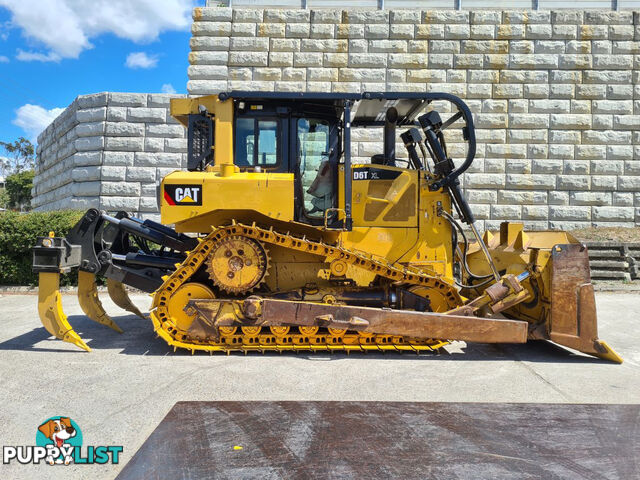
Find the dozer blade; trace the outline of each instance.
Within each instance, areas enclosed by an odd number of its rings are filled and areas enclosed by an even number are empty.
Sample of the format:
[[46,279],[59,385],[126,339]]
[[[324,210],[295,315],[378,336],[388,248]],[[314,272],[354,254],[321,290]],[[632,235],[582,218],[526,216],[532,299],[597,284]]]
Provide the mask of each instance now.
[[552,251],[551,270],[551,312],[549,330],[549,338],[554,342],[600,358],[622,364],[622,358],[605,342],[598,338],[596,308],[594,291],[590,276],[588,253],[586,247],[580,244],[555,245]]
[[110,318],[104,309],[98,297],[96,279],[94,274],[80,270],[78,273],[78,299],[83,312],[92,320],[98,323],[108,326],[119,333],[123,333],[122,329]]
[[115,304],[121,308],[134,314],[146,320],[146,318],[142,312],[132,303],[125,289],[124,284],[108,277],[107,282],[107,289],[110,297]]
[[87,351],[92,351],[74,330],[68,322],[67,318],[62,309],[61,298],[59,290],[59,273],[39,272],[39,295],[38,310],[41,321],[46,330],[57,338],[75,345]]

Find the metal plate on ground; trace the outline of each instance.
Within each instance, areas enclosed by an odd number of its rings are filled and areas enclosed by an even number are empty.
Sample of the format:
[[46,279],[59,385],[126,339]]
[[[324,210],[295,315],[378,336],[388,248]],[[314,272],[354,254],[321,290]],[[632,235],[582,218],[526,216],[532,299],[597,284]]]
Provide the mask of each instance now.
[[451,403],[360,402],[178,402],[121,472],[117,479],[281,479],[361,479],[365,478],[442,479],[625,479],[640,478],[640,405]]

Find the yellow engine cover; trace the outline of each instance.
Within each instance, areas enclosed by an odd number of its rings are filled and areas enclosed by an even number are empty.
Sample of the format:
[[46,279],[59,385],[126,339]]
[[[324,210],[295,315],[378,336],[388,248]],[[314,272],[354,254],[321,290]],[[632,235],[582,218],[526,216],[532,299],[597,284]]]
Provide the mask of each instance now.
[[162,182],[160,203],[161,207],[161,220],[164,225],[174,224],[177,232],[210,233],[212,225],[220,225],[231,220],[246,221],[257,214],[285,222],[294,221],[294,175],[289,173],[247,172],[236,172],[226,176],[221,172],[208,171],[202,172],[194,172],[176,171],[166,176]]

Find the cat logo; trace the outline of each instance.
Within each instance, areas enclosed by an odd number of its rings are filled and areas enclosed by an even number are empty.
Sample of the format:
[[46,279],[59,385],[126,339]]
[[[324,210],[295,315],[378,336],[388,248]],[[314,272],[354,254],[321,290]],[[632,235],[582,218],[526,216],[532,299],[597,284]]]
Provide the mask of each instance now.
[[202,185],[164,185],[164,198],[168,205],[188,205],[197,206],[202,205]]

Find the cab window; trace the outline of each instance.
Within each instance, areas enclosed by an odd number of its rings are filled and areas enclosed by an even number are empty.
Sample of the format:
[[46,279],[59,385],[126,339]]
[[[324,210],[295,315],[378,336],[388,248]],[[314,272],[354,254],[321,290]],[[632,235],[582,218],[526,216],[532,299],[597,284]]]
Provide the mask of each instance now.
[[279,121],[272,119],[244,118],[238,118],[236,122],[235,164],[240,167],[252,167],[256,166],[269,167],[275,167],[279,162]]
[[297,120],[298,154],[298,163],[303,195],[304,209],[307,216],[322,218],[326,209],[332,207],[333,197],[333,184],[329,159],[329,121],[318,119],[301,118]]

